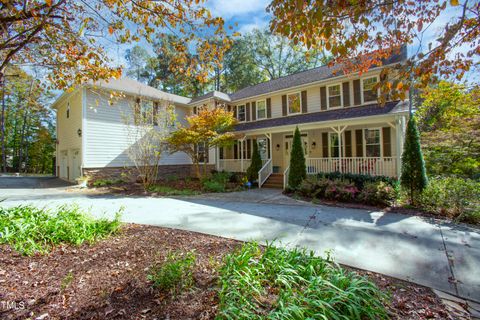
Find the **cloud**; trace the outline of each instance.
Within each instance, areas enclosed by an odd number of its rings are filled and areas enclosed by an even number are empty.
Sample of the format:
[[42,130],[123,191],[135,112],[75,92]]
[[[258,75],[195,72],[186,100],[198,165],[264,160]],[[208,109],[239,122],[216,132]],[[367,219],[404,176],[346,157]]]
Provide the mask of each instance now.
[[244,16],[248,14],[254,14],[265,13],[266,8],[270,2],[270,0],[213,0],[205,2],[205,6],[210,9],[210,10],[214,16],[219,16],[225,19],[231,19],[229,18]]
[[245,34],[250,32],[254,29],[265,29],[268,25],[268,20],[255,17],[251,23],[247,23],[239,24],[239,30],[238,30],[241,34]]

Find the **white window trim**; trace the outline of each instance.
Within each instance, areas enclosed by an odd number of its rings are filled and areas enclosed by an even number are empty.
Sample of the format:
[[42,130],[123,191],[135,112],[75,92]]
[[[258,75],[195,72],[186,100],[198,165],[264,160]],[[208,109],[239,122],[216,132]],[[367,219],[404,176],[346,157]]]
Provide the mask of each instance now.
[[[294,92],[287,94],[286,93],[287,105],[287,114],[288,116],[293,115],[297,115],[302,113],[302,96],[301,91],[297,91],[299,92]],[[298,94],[300,99],[300,107],[299,111],[294,113],[290,113],[289,100],[290,99],[288,99],[290,95],[295,95]]]
[[[343,92],[343,88],[342,83],[338,83],[340,84],[336,84],[328,85],[326,89],[327,93],[327,110],[332,109],[336,109],[343,108],[344,104]],[[340,90],[340,99],[341,103],[340,106],[336,107],[330,107],[330,103],[329,99],[330,97],[329,92],[329,88],[332,87],[336,87],[334,86],[339,86]]]
[[[361,78],[361,99],[362,105],[366,104],[370,104],[377,103],[377,100],[369,101],[365,102],[364,97],[364,80],[372,78],[376,78],[377,84],[379,81],[379,76],[377,75],[370,75]],[[379,96],[379,87],[377,90],[377,96]]]
[[[332,147],[334,147],[330,144],[332,143],[331,137],[332,135],[336,135],[338,136],[340,135],[336,132],[328,132],[328,158],[336,159],[338,158],[334,158],[332,154]],[[340,146],[340,140],[339,142],[339,147],[338,145],[339,151],[339,158],[341,157]]]
[[[247,116],[246,104],[241,104],[243,105],[237,105],[236,108],[237,113],[237,117],[236,117],[238,121],[239,122],[241,123],[246,122],[246,114]],[[244,113],[245,117],[244,120],[240,120],[239,117],[239,109],[240,107],[244,107]]]
[[371,128],[363,128],[362,132],[363,140],[363,150],[364,158],[368,158],[366,152],[366,138],[365,131],[368,130],[379,130],[379,134],[380,142],[379,141],[380,147],[380,158],[383,158],[383,132],[382,127],[375,127]]
[[[256,103],[256,120],[260,120],[267,119],[267,108],[266,99],[260,99],[262,100],[257,100]],[[260,102],[264,102],[265,104],[265,117],[261,118],[259,118],[258,113],[259,109],[258,108],[258,103]]]

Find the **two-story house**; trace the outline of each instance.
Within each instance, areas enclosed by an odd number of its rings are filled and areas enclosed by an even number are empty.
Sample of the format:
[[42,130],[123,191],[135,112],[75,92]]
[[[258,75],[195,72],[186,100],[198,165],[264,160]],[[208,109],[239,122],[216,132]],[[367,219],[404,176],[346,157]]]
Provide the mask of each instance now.
[[[380,80],[380,72],[384,66],[401,63],[407,57],[404,47],[400,53],[387,59],[382,66],[373,68],[361,75],[355,74],[344,75],[338,67],[323,66],[248,87],[231,94],[215,91],[192,99],[168,94],[129,79],[113,80],[96,86],[107,94],[108,90],[122,91],[131,102],[141,100],[152,104],[163,99],[175,104],[179,120],[205,106],[222,106],[233,112],[238,121],[236,130],[242,138],[231,147],[206,151],[199,147],[199,152],[205,152],[204,159],[218,170],[245,172],[249,166],[253,142],[258,144],[264,166],[259,173],[260,186],[284,186],[288,174],[290,152],[294,130],[298,126],[302,134],[308,174],[337,171],[361,174],[399,176],[401,156],[409,102],[389,101],[383,106],[377,103],[379,91],[374,87]],[[90,86],[85,86],[60,98],[55,104],[57,108],[59,176],[70,181],[82,174],[108,173],[117,174],[120,169],[131,164],[122,154],[129,145],[122,134],[122,125],[117,114],[122,108],[122,103],[108,107],[105,98],[98,104],[98,93],[92,94]],[[163,157],[161,175],[186,173],[185,167],[192,164],[185,155],[176,154]],[[67,108],[80,114],[78,120],[68,125]],[[75,127],[81,128],[82,136],[76,136]],[[92,108],[95,98],[97,107]]]

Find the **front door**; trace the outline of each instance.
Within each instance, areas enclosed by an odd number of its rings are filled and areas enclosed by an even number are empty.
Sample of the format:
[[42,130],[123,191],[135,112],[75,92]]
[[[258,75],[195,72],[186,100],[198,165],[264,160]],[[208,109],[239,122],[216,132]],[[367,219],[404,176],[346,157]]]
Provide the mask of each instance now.
[[[285,170],[290,164],[290,159],[291,151],[293,140],[293,135],[285,135],[284,138],[284,160],[285,158],[284,166]],[[309,148],[308,141],[308,135],[304,132],[301,136],[302,144],[304,152],[305,157],[307,157]]]
[[60,178],[68,180],[68,153],[66,150],[60,152],[60,175],[59,173]]
[[71,181],[73,181],[79,177],[80,177],[81,173],[80,164],[81,164],[80,155],[80,151],[78,150],[73,150],[72,153],[72,162],[71,160],[72,167],[72,171],[71,169],[72,174],[70,178]]

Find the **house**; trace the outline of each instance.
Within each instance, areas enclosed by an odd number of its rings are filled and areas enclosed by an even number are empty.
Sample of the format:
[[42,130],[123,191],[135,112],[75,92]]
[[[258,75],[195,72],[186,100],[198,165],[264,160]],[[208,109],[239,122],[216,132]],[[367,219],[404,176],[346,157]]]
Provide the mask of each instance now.
[[[233,112],[238,121],[236,129],[242,138],[232,146],[208,151],[199,148],[208,164],[216,169],[234,172],[245,172],[249,165],[253,142],[258,144],[264,166],[259,173],[260,186],[285,186],[289,168],[289,159],[294,129],[298,126],[302,133],[308,175],[322,172],[339,172],[399,177],[401,156],[408,112],[408,101],[387,101],[384,106],[377,104],[378,92],[374,85],[379,81],[382,68],[400,63],[406,58],[406,51],[403,47],[399,53],[385,60],[383,66],[371,68],[367,73],[345,75],[336,67],[323,66],[248,87],[231,94],[214,91],[202,96],[191,99],[166,93],[129,79],[116,80],[86,85],[70,93],[64,94],[54,103],[57,110],[57,143],[58,175],[63,179],[72,180],[83,174],[98,176],[118,175],[124,168],[132,165],[125,153],[131,143],[126,136],[119,114],[128,110],[127,106],[140,102],[151,106],[160,101],[168,101],[175,106],[176,118],[181,119],[205,106],[222,106]],[[185,154],[175,154],[162,157],[160,175],[182,175],[191,172],[191,162]],[[123,92],[124,97],[112,106],[108,106],[108,92]]]

